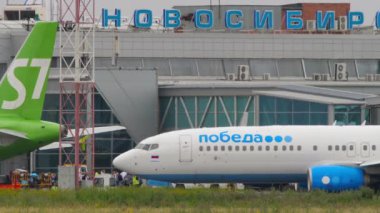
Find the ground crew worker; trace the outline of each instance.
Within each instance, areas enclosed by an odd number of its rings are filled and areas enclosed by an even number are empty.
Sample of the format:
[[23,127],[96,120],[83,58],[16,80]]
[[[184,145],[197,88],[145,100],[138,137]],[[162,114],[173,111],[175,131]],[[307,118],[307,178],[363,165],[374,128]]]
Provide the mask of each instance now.
[[139,186],[140,184],[139,178],[137,176],[133,176],[132,181],[132,185],[135,186]]

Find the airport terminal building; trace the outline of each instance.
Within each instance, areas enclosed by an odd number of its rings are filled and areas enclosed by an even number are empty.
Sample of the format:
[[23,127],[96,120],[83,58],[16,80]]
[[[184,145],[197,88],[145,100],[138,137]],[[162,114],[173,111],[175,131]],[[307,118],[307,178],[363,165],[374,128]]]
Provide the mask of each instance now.
[[[179,129],[246,125],[251,126],[274,125],[333,125],[361,125],[365,120],[367,125],[380,124],[380,41],[378,32],[371,29],[356,29],[348,32],[345,28],[331,29],[327,31],[317,31],[310,26],[297,33],[286,31],[282,25],[282,15],[286,10],[297,8],[307,11],[303,17],[306,22],[308,13],[314,13],[315,4],[296,4],[279,6],[214,6],[210,8],[216,13],[216,27],[212,30],[197,30],[192,27],[191,13],[202,6],[187,6],[175,7],[182,11],[184,21],[181,30],[138,30],[131,28],[117,30],[99,28],[96,33],[96,57],[95,61],[97,91],[95,97],[95,117],[97,126],[122,124],[128,130],[96,136],[95,168],[110,170],[112,159],[121,153],[132,148],[144,138],[160,133]],[[262,31],[246,29],[236,31],[224,29],[222,23],[224,11],[232,8],[246,11],[261,10],[273,10],[277,24],[272,31]],[[24,28],[17,25],[4,24],[0,24],[0,76],[3,74],[28,33]],[[59,122],[59,42],[57,38],[55,56],[53,60],[43,119],[51,121]],[[55,170],[58,163],[58,150],[37,151],[35,167],[38,171]],[[338,13],[345,14],[350,8],[350,4],[322,4],[317,9],[334,7]]]

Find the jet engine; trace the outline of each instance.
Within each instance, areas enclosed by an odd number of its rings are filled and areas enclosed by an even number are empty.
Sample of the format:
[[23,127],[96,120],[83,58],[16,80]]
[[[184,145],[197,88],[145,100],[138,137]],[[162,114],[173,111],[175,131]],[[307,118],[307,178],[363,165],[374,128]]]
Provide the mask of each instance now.
[[323,166],[317,166],[311,167],[308,171],[308,189],[309,191],[318,189],[327,191],[332,192],[337,192],[347,190],[355,190],[360,188],[366,184],[366,178],[364,172],[361,168],[350,167],[346,166],[340,166],[332,165],[330,166],[327,165]]
[[67,136],[68,134],[68,128],[66,126],[62,125],[61,126],[60,130],[61,128],[61,137],[63,138]]

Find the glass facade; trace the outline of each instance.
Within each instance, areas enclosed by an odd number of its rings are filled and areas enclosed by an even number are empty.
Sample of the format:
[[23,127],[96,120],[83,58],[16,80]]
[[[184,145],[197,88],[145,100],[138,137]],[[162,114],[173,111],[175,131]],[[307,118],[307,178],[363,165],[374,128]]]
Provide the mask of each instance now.
[[361,106],[359,105],[337,105],[334,108],[334,112],[336,122],[337,120],[337,125],[360,125],[361,123]]
[[259,103],[260,101],[260,111],[259,115],[260,119],[260,125],[328,125],[328,106],[324,104],[302,101],[287,99],[272,97],[264,96],[260,96]]
[[[109,133],[105,133],[96,135],[95,148],[95,170],[102,170],[111,171],[112,160],[118,155],[134,147],[134,143],[126,131],[118,131]],[[95,94],[95,125],[98,126],[120,125],[120,123],[113,114],[111,109],[101,96],[100,94]],[[36,156],[36,170],[40,172],[45,171],[56,171],[59,160],[59,149],[49,149],[51,150],[37,151]],[[43,120],[55,122],[59,122],[59,94],[47,94],[43,114]],[[72,159],[75,157],[72,154]]]
[[320,59],[305,59],[304,62],[305,67],[306,77],[311,78],[313,77],[313,74],[326,74],[331,75],[330,71],[329,66],[328,60]]
[[[289,78],[304,79],[311,79],[314,74],[327,74],[333,77],[334,75],[335,63],[345,63],[348,74],[350,80],[364,79],[367,74],[380,74],[380,60],[364,60],[342,59],[338,60],[324,59],[210,59],[188,58],[118,58],[116,67],[121,67],[127,69],[145,68],[149,70],[153,68],[157,70],[159,76],[194,76],[199,77],[203,76],[218,77],[225,77],[227,73],[237,73],[238,65],[249,65],[250,69],[251,75],[255,77],[263,76],[265,74],[269,74],[274,79],[278,78],[283,79]],[[112,67],[112,58],[96,58],[96,67]]]
[[358,71],[359,77],[363,78],[367,75],[365,74],[380,74],[380,60],[356,60],[357,67]]
[[[161,123],[160,127],[162,132],[180,129],[192,128],[211,127],[239,126],[242,121],[247,121],[248,126],[258,125],[262,126],[271,125],[329,125],[329,116],[328,105],[319,103],[266,96],[172,96],[170,97],[160,97],[160,115]],[[336,105],[334,114],[332,114],[339,125],[357,125],[361,123],[361,105]],[[258,107],[254,106],[254,99],[258,97]],[[257,116],[257,120],[255,124],[255,116]]]
[[254,96],[180,96],[178,97],[160,97],[160,117],[161,122],[160,127],[162,132],[178,129],[209,127],[214,127],[237,126],[243,121],[247,121],[247,124],[251,126],[254,125]]

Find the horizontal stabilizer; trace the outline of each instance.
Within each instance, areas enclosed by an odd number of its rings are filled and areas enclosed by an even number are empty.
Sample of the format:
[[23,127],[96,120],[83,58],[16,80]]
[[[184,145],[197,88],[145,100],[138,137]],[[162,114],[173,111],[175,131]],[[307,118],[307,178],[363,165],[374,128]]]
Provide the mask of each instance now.
[[25,134],[26,133],[19,132],[12,130],[4,129],[0,129],[0,135],[2,134],[4,135],[11,136],[22,139],[26,139],[30,140],[29,139]]
[[[126,128],[122,126],[108,126],[104,127],[95,127],[94,129],[92,128],[80,129],[80,136],[84,136],[88,135],[104,133],[116,131],[123,130],[127,129]],[[74,137],[75,129],[71,129],[68,133],[66,137],[66,138],[70,138]]]

